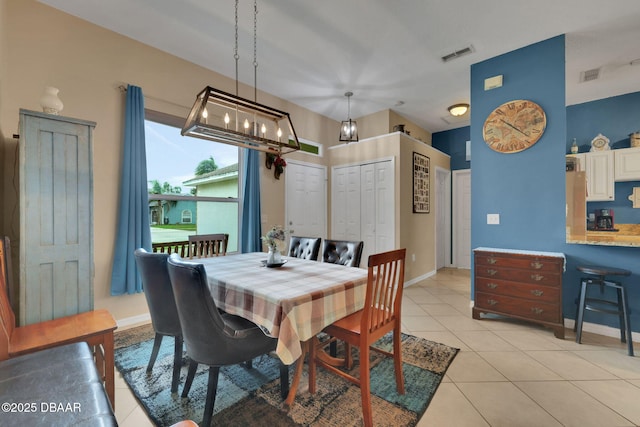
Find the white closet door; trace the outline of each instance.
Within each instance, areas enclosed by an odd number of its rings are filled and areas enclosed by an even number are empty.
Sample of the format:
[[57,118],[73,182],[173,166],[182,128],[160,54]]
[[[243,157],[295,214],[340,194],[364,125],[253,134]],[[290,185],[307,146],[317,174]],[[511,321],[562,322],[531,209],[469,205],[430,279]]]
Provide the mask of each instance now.
[[361,192],[360,196],[361,212],[360,218],[361,220],[360,228],[361,232],[361,239],[364,243],[361,266],[367,266],[368,256],[376,252],[377,241],[376,236],[376,213],[377,209],[376,196],[376,181],[375,164],[367,164],[361,166]]
[[326,168],[322,166],[289,162],[286,174],[286,200],[287,230],[291,235],[324,237],[326,233]]
[[376,238],[375,253],[393,250],[395,246],[395,215],[394,192],[394,173],[391,160],[374,164],[375,168],[375,190],[376,194],[375,201],[376,208],[375,229]]
[[332,169],[332,229],[331,238],[339,240],[360,240],[360,166],[337,167]]
[[362,207],[360,203],[361,183],[361,179],[360,166],[352,166],[346,169],[346,199],[344,203],[346,207],[345,218],[345,222],[346,228],[343,233],[344,240],[349,240],[356,241],[360,240],[361,233],[360,228]]
[[395,247],[394,173],[393,161],[389,160],[379,162],[353,166],[337,167],[332,170],[332,238],[346,240],[362,240],[364,244],[361,266],[366,267],[369,254],[391,250]]

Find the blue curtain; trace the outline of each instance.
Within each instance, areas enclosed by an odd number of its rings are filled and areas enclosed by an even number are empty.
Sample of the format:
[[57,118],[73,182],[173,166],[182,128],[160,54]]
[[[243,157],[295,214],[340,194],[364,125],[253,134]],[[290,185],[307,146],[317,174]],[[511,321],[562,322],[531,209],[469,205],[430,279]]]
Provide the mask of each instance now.
[[142,292],[142,284],[136,269],[134,255],[134,250],[141,247],[151,250],[151,240],[149,222],[149,218],[144,125],[145,125],[144,100],[141,88],[129,84],[126,94],[126,104],[122,172],[120,184],[120,196],[111,284],[111,295],[132,294]]
[[261,231],[260,185],[260,170],[259,151],[245,148],[244,151],[243,176],[243,205],[241,220],[241,252],[245,253],[250,252],[262,252]]

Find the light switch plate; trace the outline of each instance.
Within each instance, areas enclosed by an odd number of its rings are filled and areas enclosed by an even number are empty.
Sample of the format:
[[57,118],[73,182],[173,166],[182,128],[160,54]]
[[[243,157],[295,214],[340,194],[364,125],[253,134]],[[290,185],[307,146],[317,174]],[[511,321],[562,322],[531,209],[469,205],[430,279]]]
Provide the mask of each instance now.
[[487,224],[495,225],[500,224],[500,215],[498,214],[487,214]]

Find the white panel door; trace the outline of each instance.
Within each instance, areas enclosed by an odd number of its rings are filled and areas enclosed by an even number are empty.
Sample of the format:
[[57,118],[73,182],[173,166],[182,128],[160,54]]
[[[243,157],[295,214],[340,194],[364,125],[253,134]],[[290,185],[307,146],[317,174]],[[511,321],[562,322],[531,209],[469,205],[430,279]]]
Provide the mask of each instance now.
[[375,252],[377,244],[376,237],[376,214],[377,206],[376,201],[375,168],[374,164],[361,165],[361,183],[360,202],[361,210],[360,221],[361,239],[364,243],[361,265],[366,267],[368,256]]
[[287,224],[286,228],[290,235],[326,237],[326,167],[289,161],[285,175],[286,195],[286,218]]
[[344,240],[362,240],[364,244],[361,266],[365,267],[369,255],[394,249],[395,240],[394,168],[391,159],[379,162],[367,164],[334,168],[332,172],[332,238]]
[[361,232],[360,228],[361,220],[361,214],[362,210],[360,201],[361,193],[361,175],[360,166],[352,166],[347,168],[346,173],[346,199],[344,203],[346,207],[344,215],[346,228],[342,234],[343,235],[342,239],[345,240],[357,241],[361,240]]
[[395,214],[394,191],[394,172],[390,161],[374,163],[375,171],[375,188],[376,194],[375,201],[376,207],[375,230],[376,240],[375,253],[393,250],[395,247]]
[[458,268],[470,269],[471,251],[471,173],[469,169],[464,171],[454,171],[454,210],[455,214],[454,221],[454,265]]
[[436,211],[436,269],[438,269],[451,265],[450,252],[450,171],[439,168],[436,168],[436,197],[437,203],[435,207]]
[[360,240],[360,166],[338,167],[332,169],[332,227],[331,238],[339,240]]

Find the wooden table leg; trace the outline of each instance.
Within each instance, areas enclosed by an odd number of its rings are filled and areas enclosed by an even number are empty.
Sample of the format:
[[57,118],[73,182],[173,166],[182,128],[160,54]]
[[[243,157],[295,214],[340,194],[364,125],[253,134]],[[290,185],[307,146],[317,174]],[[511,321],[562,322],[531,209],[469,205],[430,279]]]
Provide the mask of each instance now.
[[302,352],[300,357],[297,362],[296,368],[292,382],[290,388],[289,393],[284,403],[284,410],[289,411],[297,393],[297,389],[299,385],[302,374],[303,367],[306,355],[308,352],[309,341],[304,341],[306,342],[301,342]]

